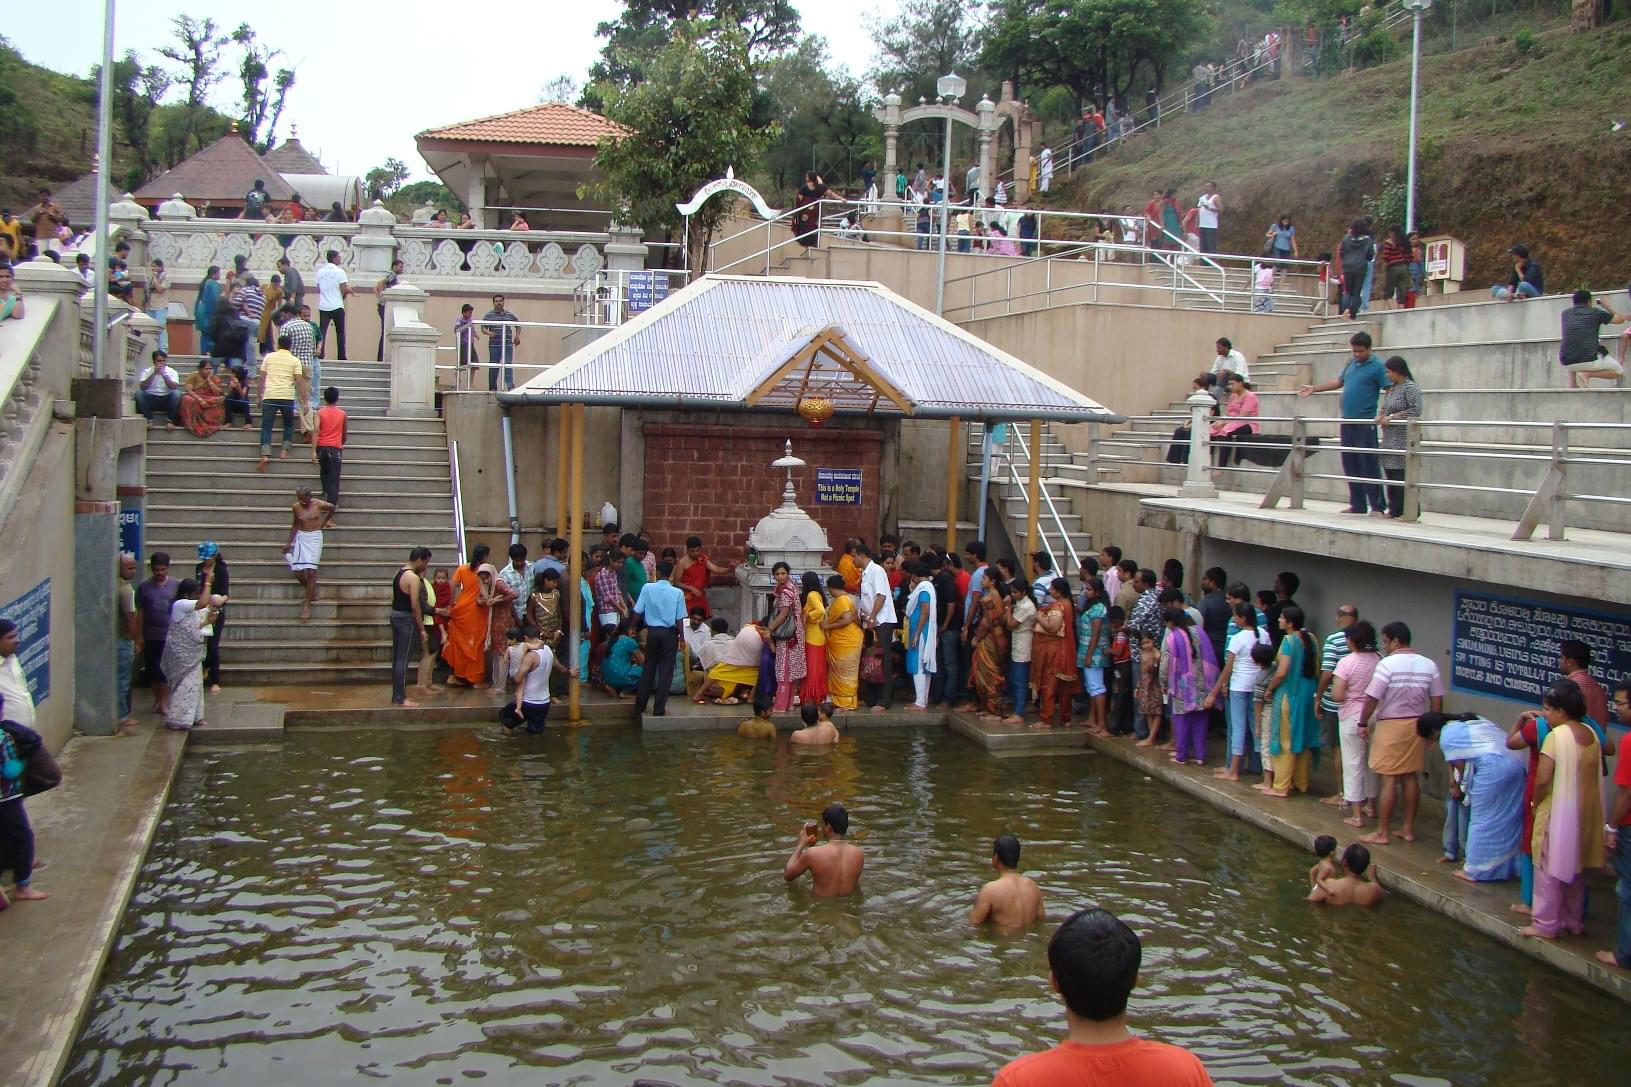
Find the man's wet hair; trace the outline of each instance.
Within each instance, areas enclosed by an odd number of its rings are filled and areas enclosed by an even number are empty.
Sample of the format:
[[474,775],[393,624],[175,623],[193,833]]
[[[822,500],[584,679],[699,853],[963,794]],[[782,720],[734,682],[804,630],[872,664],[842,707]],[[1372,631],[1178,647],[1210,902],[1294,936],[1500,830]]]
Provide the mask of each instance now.
[[762,691],[756,694],[753,705],[755,717],[769,718],[774,708],[774,696],[767,691]]
[[1009,869],[1017,869],[1021,853],[1021,844],[1015,835],[1009,834],[1004,834],[999,836],[994,840],[993,853],[995,857],[1002,866]]
[[812,727],[819,723],[819,710],[814,702],[803,702],[800,707],[800,718],[805,727]]
[[828,826],[835,834],[842,835],[846,834],[849,826],[849,817],[845,808],[840,804],[835,803],[828,806],[822,813],[822,822]]
[[1107,1022],[1125,1014],[1128,998],[1137,980],[1141,959],[1141,943],[1135,932],[1112,913],[1101,908],[1089,908],[1077,912],[1061,924],[1050,939],[1047,952],[1050,971],[1061,995],[1071,1012],[1083,1018],[1095,1022]]
[[1371,857],[1366,845],[1356,842],[1349,845],[1342,854],[1342,862],[1345,869],[1354,876],[1364,875],[1371,865]]

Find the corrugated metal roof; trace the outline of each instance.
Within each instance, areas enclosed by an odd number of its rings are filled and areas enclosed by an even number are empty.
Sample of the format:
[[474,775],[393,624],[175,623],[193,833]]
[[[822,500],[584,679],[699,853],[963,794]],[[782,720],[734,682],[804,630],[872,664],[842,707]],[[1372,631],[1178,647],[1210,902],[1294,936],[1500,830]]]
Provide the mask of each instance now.
[[[745,397],[824,329],[835,328],[878,376],[893,385],[912,406],[914,415],[1081,420],[1114,416],[1100,404],[876,283],[707,275],[501,398],[506,403],[591,402],[670,407],[684,403],[745,407]],[[877,410],[895,412],[886,400]]]

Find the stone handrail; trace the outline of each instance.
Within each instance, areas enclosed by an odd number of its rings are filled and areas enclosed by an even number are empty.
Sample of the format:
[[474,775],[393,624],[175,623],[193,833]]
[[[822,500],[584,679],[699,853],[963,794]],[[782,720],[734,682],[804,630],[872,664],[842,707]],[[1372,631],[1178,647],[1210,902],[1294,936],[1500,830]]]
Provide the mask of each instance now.
[[49,429],[54,400],[67,398],[70,382],[79,370],[77,293],[83,287],[75,274],[49,261],[37,260],[13,266],[16,283],[25,303],[25,317],[0,321],[0,522],[6,517],[20,492],[25,476]]

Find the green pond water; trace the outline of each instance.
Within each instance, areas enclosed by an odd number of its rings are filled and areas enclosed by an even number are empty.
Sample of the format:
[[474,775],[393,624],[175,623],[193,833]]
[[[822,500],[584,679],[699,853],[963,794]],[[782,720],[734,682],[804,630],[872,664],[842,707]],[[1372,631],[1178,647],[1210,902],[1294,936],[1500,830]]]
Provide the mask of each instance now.
[[[1095,902],[1119,913],[1144,939],[1143,981],[1131,1005],[1137,1029],[1194,1049],[1220,1084],[1626,1084],[1627,1009],[1607,997],[1400,899],[1373,913],[1325,910],[1302,902],[1307,855],[1110,760],[1079,753],[998,758],[942,730],[855,730],[836,753],[816,755],[716,734],[653,737],[608,728],[530,738],[493,731],[300,733],[275,746],[195,750],[186,761],[64,1083],[82,1085],[573,1084],[982,1084],[1010,1058],[1056,1041],[1063,1011],[1046,986],[1046,926],[1013,936],[972,929],[965,919],[997,832],[1019,833],[1054,920]],[[779,875],[798,826],[835,797],[847,804],[868,856],[861,897],[821,902]]]

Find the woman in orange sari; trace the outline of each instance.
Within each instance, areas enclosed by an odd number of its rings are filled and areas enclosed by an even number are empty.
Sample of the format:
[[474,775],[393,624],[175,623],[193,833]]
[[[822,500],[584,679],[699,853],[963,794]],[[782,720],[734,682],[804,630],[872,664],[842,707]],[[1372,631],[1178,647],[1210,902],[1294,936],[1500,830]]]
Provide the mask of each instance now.
[[214,374],[213,365],[209,359],[200,360],[196,373],[188,377],[179,407],[179,417],[184,427],[197,437],[207,438],[225,425],[225,402],[221,384]]
[[1040,719],[1032,728],[1043,729],[1053,726],[1057,706],[1060,727],[1069,727],[1072,702],[1078,674],[1075,664],[1075,618],[1069,583],[1063,578],[1056,578],[1050,586],[1049,596],[1039,610],[1033,637],[1031,677],[1038,691]]
[[971,671],[979,708],[978,717],[987,720],[1000,720],[1002,716],[1001,698],[1004,692],[1010,639],[1006,598],[1002,589],[1001,574],[993,563],[986,567],[982,579],[982,592],[977,604],[979,616],[974,642]]
[[453,578],[453,597],[446,627],[446,643],[441,654],[451,670],[449,684],[484,688],[488,687],[486,649],[489,632],[490,615],[488,606],[482,602],[483,588],[476,571],[487,562],[490,550],[486,544],[477,544],[471,550],[468,563],[457,568]]

